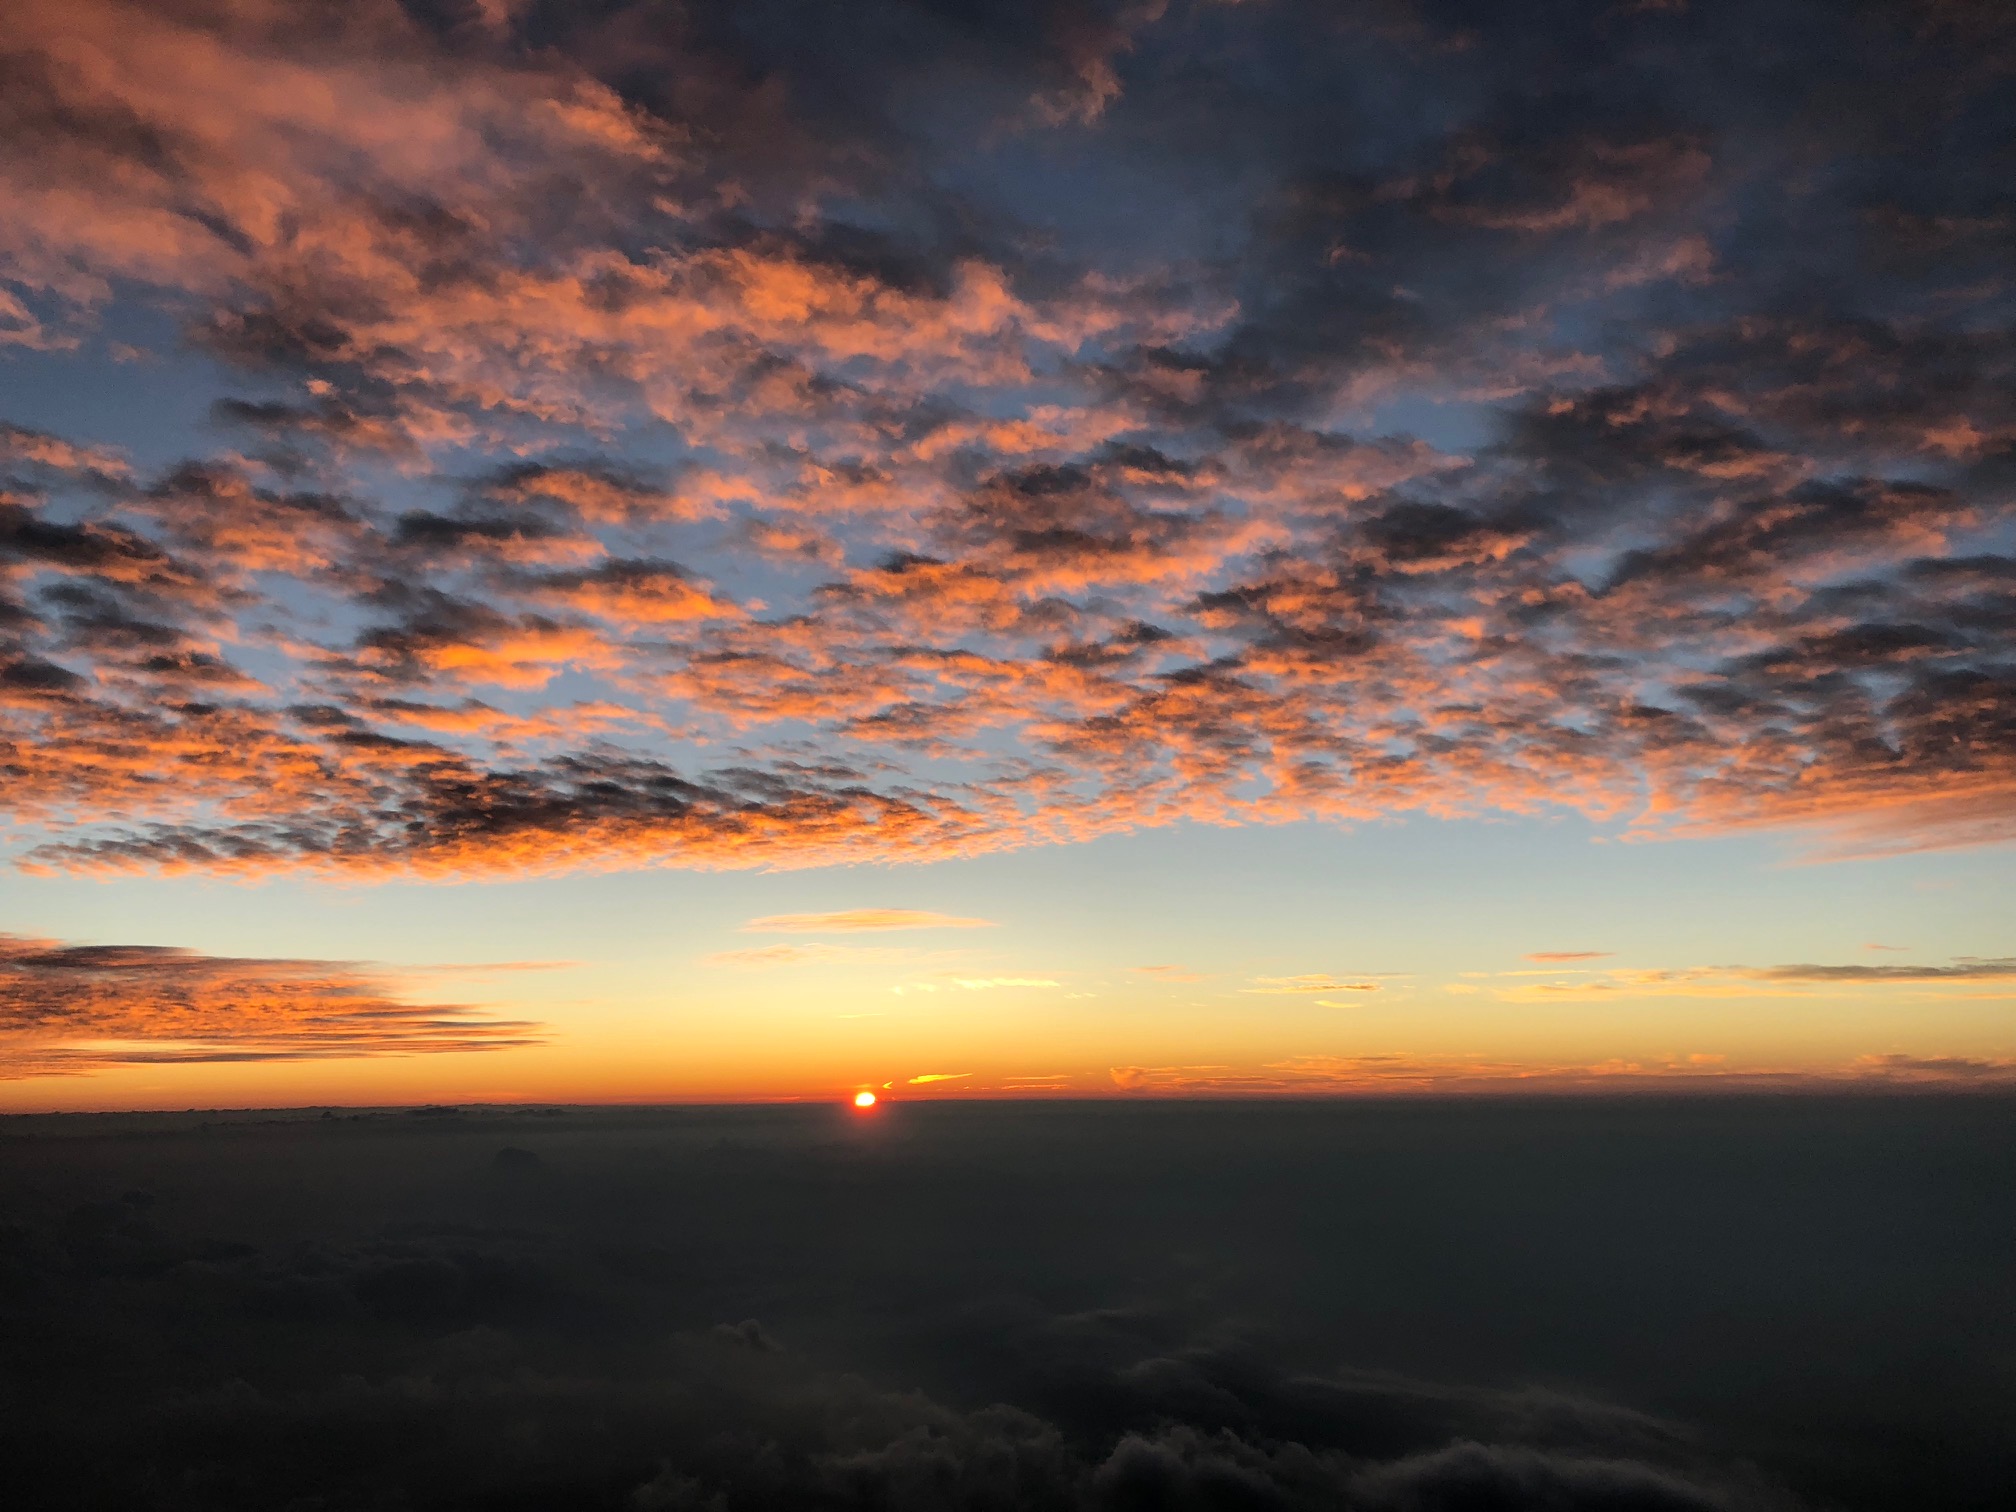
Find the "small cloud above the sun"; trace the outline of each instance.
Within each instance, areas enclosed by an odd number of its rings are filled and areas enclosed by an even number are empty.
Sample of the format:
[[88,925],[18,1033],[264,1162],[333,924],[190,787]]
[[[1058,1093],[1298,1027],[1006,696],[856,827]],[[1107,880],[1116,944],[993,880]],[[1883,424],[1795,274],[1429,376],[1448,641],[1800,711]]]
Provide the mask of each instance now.
[[1130,969],[1135,973],[1174,983],[1190,983],[1204,980],[1204,975],[1181,965],[1161,964],[1138,966]]
[[927,1073],[909,1078],[907,1084],[915,1086],[935,1083],[954,1082],[971,1078],[975,1073]]
[[[1263,976],[1252,978],[1253,985],[1239,990],[1247,993],[1287,995],[1296,994],[1316,994],[1332,992],[1377,992],[1383,990],[1380,982],[1365,978],[1345,978],[1321,973],[1284,976]],[[1372,973],[1366,977],[1391,977],[1401,975],[1394,973]]]
[[740,927],[742,932],[775,933],[847,933],[923,929],[955,929],[996,927],[995,921],[924,910],[865,908],[827,912],[779,914],[752,919]]
[[1524,958],[1535,963],[1560,963],[1610,958],[1615,953],[1607,951],[1586,951],[1540,951],[1527,953]]

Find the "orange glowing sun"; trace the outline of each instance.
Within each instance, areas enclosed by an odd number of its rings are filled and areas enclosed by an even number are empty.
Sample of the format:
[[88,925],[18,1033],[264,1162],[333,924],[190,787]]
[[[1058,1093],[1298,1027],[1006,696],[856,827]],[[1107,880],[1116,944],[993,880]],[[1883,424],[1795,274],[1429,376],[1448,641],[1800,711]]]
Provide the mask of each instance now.
[[855,1107],[862,1109],[873,1107],[877,1101],[876,1095],[871,1091],[862,1091],[854,1095],[853,1102]]

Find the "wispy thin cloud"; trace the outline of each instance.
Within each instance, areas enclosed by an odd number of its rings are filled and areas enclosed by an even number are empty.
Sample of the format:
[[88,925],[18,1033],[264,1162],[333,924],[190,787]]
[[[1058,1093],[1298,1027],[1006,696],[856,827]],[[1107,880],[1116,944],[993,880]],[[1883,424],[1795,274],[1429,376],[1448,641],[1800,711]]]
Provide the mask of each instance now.
[[1540,1001],[1576,998],[1615,999],[1632,996],[1735,998],[1763,996],[1814,996],[1827,988],[1936,987],[1946,984],[2016,982],[2016,958],[1961,957],[1947,965],[1787,964],[1761,967],[1735,964],[1664,968],[1573,969],[1560,972],[1502,972],[1506,978],[1551,978],[1493,989],[1498,997],[1510,1001]]
[[1284,976],[1260,976],[1252,979],[1252,984],[1239,990],[1246,993],[1278,995],[1317,994],[1332,992],[1370,993],[1384,990],[1380,977],[1391,979],[1405,975],[1394,973],[1373,973],[1355,977],[1343,977],[1324,974],[1308,974]]
[[933,911],[889,908],[862,908],[828,912],[777,914],[752,919],[740,927],[743,932],[768,933],[846,933],[936,929],[965,929],[997,927],[995,921],[974,917],[952,915]]
[[1950,981],[2016,981],[2016,957],[1991,958],[1963,957],[1946,966],[1918,965],[1837,965],[1791,964],[1758,969],[1726,968],[1757,980],[1786,982],[1845,983],[1932,983]]
[[1121,1093],[1252,1097],[1517,1090],[1523,1093],[1554,1093],[1695,1090],[1731,1092],[1900,1086],[1991,1087],[2016,1085],[2016,1058],[1892,1054],[1863,1056],[1843,1063],[1783,1067],[1733,1064],[1727,1055],[1706,1053],[1636,1059],[1623,1057],[1592,1063],[1525,1061],[1393,1053],[1357,1056],[1305,1055],[1259,1065],[1122,1065],[1108,1069],[1108,1083]]
[[1982,1083],[2016,1081],[2016,1057],[1986,1058],[1959,1056],[1915,1056],[1899,1053],[1869,1055],[1858,1058],[1852,1069],[1859,1074],[1873,1079],[1931,1083]]

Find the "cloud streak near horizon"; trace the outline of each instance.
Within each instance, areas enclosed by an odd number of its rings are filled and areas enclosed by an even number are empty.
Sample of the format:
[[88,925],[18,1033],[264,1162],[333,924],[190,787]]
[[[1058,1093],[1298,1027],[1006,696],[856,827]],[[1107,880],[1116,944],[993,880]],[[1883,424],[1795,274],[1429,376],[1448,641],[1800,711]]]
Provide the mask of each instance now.
[[[1992,5],[1562,7],[1544,33],[1499,8],[1444,4],[800,8],[636,1],[588,7],[24,0],[0,43],[0,340],[23,375],[144,359],[209,383],[210,427],[162,445],[86,409],[74,423],[0,426],[0,754],[24,865],[49,870],[456,876],[930,859],[1171,823],[1577,812],[1643,838],[1761,826],[1812,830],[1835,853],[1972,845],[2016,834],[2016,415],[2007,159],[2016,28]],[[125,334],[164,317],[180,335],[137,351]]]
[[383,974],[350,962],[220,957],[172,947],[69,944],[0,934],[0,1079],[87,1072],[114,1066],[296,1060],[497,1050],[539,1043],[539,1025],[496,1018],[466,1006],[403,1002]]

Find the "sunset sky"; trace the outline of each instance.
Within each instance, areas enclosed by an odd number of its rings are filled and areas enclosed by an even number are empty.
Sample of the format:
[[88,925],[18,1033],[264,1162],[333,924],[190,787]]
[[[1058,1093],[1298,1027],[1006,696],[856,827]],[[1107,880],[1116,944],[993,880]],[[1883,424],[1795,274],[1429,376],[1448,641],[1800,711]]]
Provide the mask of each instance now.
[[0,36],[0,976],[0,1109],[900,1097],[2008,1085],[2016,1076],[2016,26],[2003,6],[1672,0],[1579,4],[665,0],[11,0]]

